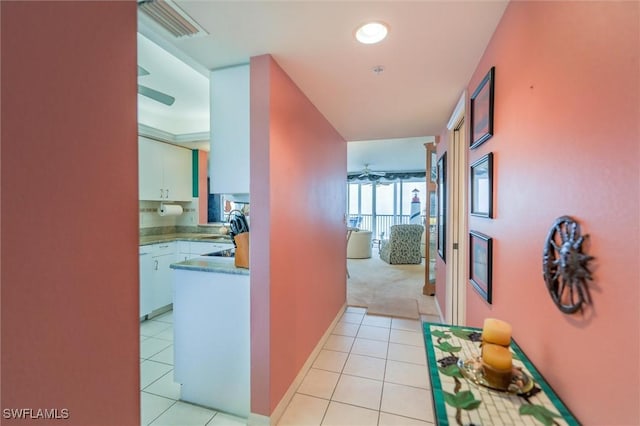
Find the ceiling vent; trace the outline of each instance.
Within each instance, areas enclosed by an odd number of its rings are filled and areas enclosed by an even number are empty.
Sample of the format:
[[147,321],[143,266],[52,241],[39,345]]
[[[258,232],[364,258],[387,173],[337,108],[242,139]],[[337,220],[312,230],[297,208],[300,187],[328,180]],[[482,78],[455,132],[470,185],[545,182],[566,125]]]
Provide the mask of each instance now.
[[138,0],[138,6],[139,10],[148,16],[155,22],[170,33],[176,38],[191,37],[206,35],[208,34],[197,22],[170,0]]

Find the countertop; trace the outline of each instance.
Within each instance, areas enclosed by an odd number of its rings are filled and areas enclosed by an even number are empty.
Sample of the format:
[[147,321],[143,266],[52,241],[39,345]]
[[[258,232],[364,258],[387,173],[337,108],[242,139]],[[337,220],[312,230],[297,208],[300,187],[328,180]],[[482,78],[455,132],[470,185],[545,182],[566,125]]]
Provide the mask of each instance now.
[[199,256],[180,262],[171,264],[170,267],[174,269],[205,272],[209,272],[230,274],[249,275],[249,269],[239,268],[235,266],[234,258],[232,257]]
[[[235,267],[234,258],[230,257],[197,256],[188,260],[171,264],[170,268],[175,269],[208,272],[231,274],[249,275],[249,270]],[[230,237],[222,235],[195,233],[174,233],[172,234],[160,234],[145,236],[141,236],[139,240],[139,245],[142,246],[165,242],[178,241],[213,242],[215,243],[232,244]]]
[[139,245],[141,246],[165,242],[176,241],[191,241],[204,242],[227,243],[232,244],[230,237],[222,235],[195,233],[174,233],[172,234],[161,234],[145,236],[141,236],[139,239]]

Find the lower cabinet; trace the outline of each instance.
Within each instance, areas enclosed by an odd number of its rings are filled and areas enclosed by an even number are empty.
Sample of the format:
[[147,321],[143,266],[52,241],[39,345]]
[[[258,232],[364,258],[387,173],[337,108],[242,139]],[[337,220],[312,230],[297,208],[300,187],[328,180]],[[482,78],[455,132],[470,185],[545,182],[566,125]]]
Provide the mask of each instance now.
[[172,285],[170,265],[175,262],[175,254],[171,253],[157,256],[153,258],[154,262],[153,293],[153,305],[154,310],[164,307],[172,303],[173,292]]
[[145,246],[141,246],[139,251],[140,269],[140,318],[150,314],[154,311],[169,305],[173,302],[173,292],[170,265],[175,262],[176,250],[175,242],[153,244]]
[[140,246],[139,251],[139,281],[140,289],[139,293],[140,311],[140,318],[151,313],[153,309],[153,278],[154,262],[152,258],[152,246]]
[[226,243],[200,242],[196,242],[192,241],[190,244],[190,252],[193,257],[227,249],[232,247],[232,242]]
[[231,242],[225,243],[204,242],[192,241],[177,241],[177,252],[176,261],[179,262],[184,261],[202,255],[231,248],[233,246]]
[[204,254],[227,249],[233,247],[231,242],[225,243],[186,241],[151,244],[139,247],[140,289],[140,318],[144,317],[157,310],[173,303],[173,285],[170,264],[177,262],[184,261]]

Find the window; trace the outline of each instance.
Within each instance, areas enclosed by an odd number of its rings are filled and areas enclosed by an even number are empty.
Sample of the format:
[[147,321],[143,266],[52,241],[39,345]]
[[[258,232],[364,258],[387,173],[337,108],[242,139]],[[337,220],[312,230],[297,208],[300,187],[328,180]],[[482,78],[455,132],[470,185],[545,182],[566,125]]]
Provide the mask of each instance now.
[[410,179],[398,179],[394,181],[368,181],[348,183],[348,212],[350,220],[359,218],[360,228],[372,231],[374,239],[384,238],[388,237],[391,225],[397,224],[410,223],[411,208],[414,188],[419,191],[417,195],[420,200],[419,223],[424,225],[425,221],[424,200],[427,195],[425,178],[412,178]]

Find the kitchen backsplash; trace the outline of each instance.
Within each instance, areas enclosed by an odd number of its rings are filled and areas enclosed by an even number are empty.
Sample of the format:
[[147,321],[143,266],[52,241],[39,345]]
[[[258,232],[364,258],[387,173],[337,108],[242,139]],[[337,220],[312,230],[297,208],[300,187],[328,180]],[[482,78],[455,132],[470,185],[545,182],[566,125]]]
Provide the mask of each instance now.
[[170,204],[180,204],[183,208],[183,213],[179,216],[160,216],[157,211],[160,205],[160,201],[139,201],[139,225],[140,229],[153,228],[182,227],[197,227],[198,223],[198,200],[190,202],[178,202]]

